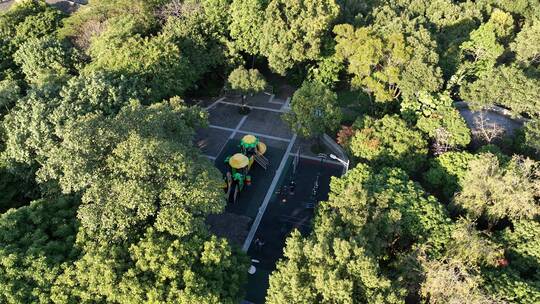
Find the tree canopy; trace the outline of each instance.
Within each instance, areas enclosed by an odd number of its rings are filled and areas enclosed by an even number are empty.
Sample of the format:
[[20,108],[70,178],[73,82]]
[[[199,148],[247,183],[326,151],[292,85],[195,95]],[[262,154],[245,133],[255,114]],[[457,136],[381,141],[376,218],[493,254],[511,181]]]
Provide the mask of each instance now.
[[30,39],[22,44],[13,56],[15,62],[21,66],[21,70],[24,74],[27,82],[32,84],[41,85],[51,81],[60,81],[65,78],[74,73],[75,67],[78,61],[76,55],[73,51],[67,48],[60,42],[53,38],[37,38]]
[[404,101],[401,105],[401,111],[404,117],[410,121],[416,121],[417,128],[427,134],[436,146],[441,146],[443,153],[448,149],[467,146],[471,140],[471,133],[465,121],[457,109],[453,107],[451,98],[447,95],[433,96],[422,92],[416,99],[409,101]]
[[266,8],[262,30],[264,34],[260,42],[261,53],[268,58],[269,66],[278,73],[283,74],[297,64],[307,60],[315,60],[321,55],[323,47],[328,37],[329,28],[332,23],[339,14],[339,7],[334,0],[271,0]]
[[336,129],[341,117],[341,112],[337,105],[337,95],[322,84],[317,82],[305,82],[300,89],[295,92],[291,100],[291,112],[284,115],[284,118],[293,130],[300,135],[307,137],[318,137],[324,133],[327,129]]
[[477,158],[479,156],[466,152],[456,152],[452,151],[443,154],[430,161],[430,167],[424,175],[425,183],[428,189],[435,193],[437,193],[447,201],[449,201],[457,191],[461,190],[463,184],[463,180],[465,175],[469,169],[469,162],[472,160]]
[[0,216],[0,262],[0,299],[5,303],[19,303],[23,302],[46,303],[50,301],[53,286],[56,280],[67,266],[77,258],[79,251],[74,244],[78,226],[75,216],[77,208],[76,200],[66,197],[33,200],[30,205],[10,210]]
[[402,168],[410,173],[417,172],[421,169],[425,162],[428,150],[427,143],[420,132],[407,126],[406,122],[396,115],[387,115],[380,119],[375,119],[368,116],[359,119],[355,124],[357,130],[350,143],[350,148],[354,156],[367,160],[372,164],[379,167],[390,166],[394,166]]
[[390,279],[395,275],[392,268],[406,262],[398,257],[404,254],[415,244],[426,243],[432,235],[444,235],[447,218],[441,205],[432,197],[427,197],[421,188],[411,181],[402,169],[386,168],[378,172],[361,163],[344,177],[332,180],[329,200],[320,204],[316,217],[314,231],[311,236],[302,239],[296,231],[288,240],[285,250],[285,259],[278,263],[277,271],[272,274],[267,299],[268,303],[349,303],[358,302],[381,303],[401,303],[407,294],[406,281]]
[[[90,115],[67,126],[61,144],[53,148],[46,162],[37,175],[40,180],[57,179],[63,192],[70,193],[84,192],[78,216],[82,224],[93,237],[112,240],[129,238],[134,230],[138,236],[138,227],[154,224],[158,231],[165,231],[174,235],[183,236],[202,224],[205,214],[218,212],[224,207],[219,191],[220,182],[210,165],[199,160],[196,149],[189,146],[194,127],[198,125],[203,114],[195,108],[187,108],[176,98],[165,104],[156,104],[146,109],[136,103],[125,106],[116,117],[103,118],[98,115]],[[186,217],[179,217],[183,212]]]
[[485,215],[491,223],[507,217],[511,219],[533,219],[540,211],[537,199],[540,194],[540,166],[532,160],[515,157],[506,164],[502,166],[495,155],[489,153],[479,158],[469,162],[470,170],[464,175],[462,189],[455,198],[455,203],[476,218]]
[[260,54],[262,50],[260,41],[263,36],[263,32],[262,27],[264,23],[265,10],[264,10],[266,1],[260,0],[233,0],[231,4],[230,11],[231,15],[230,34],[238,48],[254,55]]
[[241,66],[232,71],[228,78],[228,82],[231,89],[236,90],[240,92],[244,95],[258,93],[264,91],[266,86],[266,82],[262,75],[258,70],[254,69],[250,69],[248,70]]
[[538,117],[540,106],[538,102],[540,95],[539,80],[535,78],[531,78],[518,68],[513,66],[501,66],[494,69],[493,72],[480,78],[475,82],[462,86],[460,92],[464,99],[473,100],[482,105],[489,105],[494,103],[502,105],[511,109],[517,113],[528,113],[534,117]]
[[[201,152],[203,129],[208,126],[208,111],[198,106],[225,97],[230,88],[245,96],[272,88],[275,99],[268,104],[300,138],[337,137],[351,163],[347,174],[332,179],[328,198],[323,180],[311,175],[321,200],[309,211],[303,232],[275,233],[286,245],[276,267],[263,256],[260,267],[271,270],[267,303],[540,303],[540,125],[540,0],[423,1],[419,0],[95,0],[69,7],[38,0],[17,0],[0,11],[0,303],[238,303],[245,298],[246,290],[268,275],[264,270],[248,277],[249,256],[226,239],[214,235],[207,221],[226,210],[220,171]],[[475,140],[478,116],[502,136],[485,140]],[[281,171],[267,170],[265,174],[283,189]],[[290,107],[276,105],[291,97]],[[296,201],[278,212],[290,212]],[[470,109],[456,108],[465,101]],[[293,144],[304,149],[302,140]],[[299,153],[310,158],[308,150]]]

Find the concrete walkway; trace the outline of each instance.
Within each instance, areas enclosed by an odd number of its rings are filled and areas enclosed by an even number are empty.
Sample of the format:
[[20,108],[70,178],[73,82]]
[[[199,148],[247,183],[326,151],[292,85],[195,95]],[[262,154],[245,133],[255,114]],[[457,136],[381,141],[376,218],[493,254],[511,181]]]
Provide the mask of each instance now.
[[505,130],[505,133],[510,135],[514,133],[515,130],[520,128],[526,123],[526,119],[519,117],[512,116],[511,112],[505,109],[496,106],[490,107],[485,108],[481,110],[475,110],[471,109],[468,103],[464,102],[456,102],[454,104],[466,122],[470,129],[474,131],[476,127],[475,120],[483,115],[487,122],[496,124]]

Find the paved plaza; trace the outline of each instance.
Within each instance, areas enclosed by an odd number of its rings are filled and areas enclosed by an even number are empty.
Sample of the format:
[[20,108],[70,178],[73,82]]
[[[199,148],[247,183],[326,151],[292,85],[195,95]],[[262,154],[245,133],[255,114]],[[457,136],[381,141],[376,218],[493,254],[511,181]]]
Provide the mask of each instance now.
[[[253,259],[257,272],[250,276],[246,300],[253,303],[264,303],[269,274],[274,270],[277,260],[282,257],[285,240],[293,229],[297,229],[306,234],[311,231],[311,220],[313,216],[313,203],[326,199],[329,191],[330,176],[338,176],[343,172],[340,163],[327,159],[322,161],[310,151],[311,141],[297,137],[282,119],[282,114],[287,112],[288,99],[281,99],[265,92],[248,98],[247,104],[252,110],[246,115],[239,114],[240,98],[223,97],[211,103],[205,104],[209,114],[209,127],[197,131],[197,140],[204,155],[213,161],[218,169],[224,174],[226,169],[225,158],[238,152],[241,138],[247,134],[256,135],[268,148],[265,154],[271,165],[265,170],[256,164],[250,171],[252,185],[248,186],[240,194],[237,202],[228,204],[224,215],[213,217],[209,224],[216,234],[228,238],[230,242],[242,248]],[[294,178],[297,186],[294,195],[284,190]],[[264,240],[264,246],[256,246],[254,240]],[[318,192],[313,197],[313,189],[317,182]],[[297,162],[295,175],[291,166]],[[282,202],[285,191],[288,203]]]

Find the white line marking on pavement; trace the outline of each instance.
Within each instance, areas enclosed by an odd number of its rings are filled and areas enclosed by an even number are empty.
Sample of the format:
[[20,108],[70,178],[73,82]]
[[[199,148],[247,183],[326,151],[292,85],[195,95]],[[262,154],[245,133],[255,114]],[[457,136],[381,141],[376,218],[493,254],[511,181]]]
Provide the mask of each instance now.
[[[320,161],[320,159],[319,157],[315,157],[301,154],[298,156],[301,158],[312,160]],[[341,166],[342,165],[338,162],[333,160],[329,160],[327,159],[326,158],[325,163],[330,163]],[[290,153],[290,156],[296,156],[296,153]]]
[[280,177],[284,169],[291,150],[298,135],[294,134],[292,139],[289,144],[277,170],[272,181],[257,215],[242,248],[243,252],[247,252],[254,237],[269,202],[276,187]]
[[204,155],[203,153],[203,156],[211,160],[215,161],[217,157],[212,156],[208,155]]
[[[253,109],[269,111],[274,112],[281,113],[283,113],[286,112],[278,109],[273,109],[264,107],[260,107],[256,106],[247,105],[248,108]],[[218,103],[224,104],[236,106],[240,107],[243,105],[239,104],[230,102],[221,101]]]
[[[258,137],[266,138],[274,140],[281,141],[289,142],[292,140],[286,138],[271,136],[272,135],[267,135],[255,132],[248,131],[244,130],[238,130],[230,128],[213,125],[209,125],[209,128],[213,128],[232,132],[244,134],[251,134]],[[228,137],[231,138],[233,137]]]
[[285,103],[283,102],[276,101],[274,100],[275,98],[275,94],[271,94],[270,99],[269,97],[268,103],[279,105],[283,105]]
[[234,137],[241,127],[248,117],[246,114],[240,121],[237,125],[236,127],[230,135],[229,138],[230,139],[234,138]]
[[237,133],[247,134],[251,134],[255,136],[265,138],[280,141],[289,142],[293,139],[281,138],[283,137],[277,137],[269,135],[262,134],[254,132],[247,131],[243,130],[239,130]]
[[224,127],[210,124],[209,127],[209,128],[213,128],[227,131],[234,132],[235,130],[236,129]]
[[215,106],[216,104],[221,102],[226,99],[224,98],[226,97],[222,97],[218,99],[208,106],[206,109],[209,110]]
[[[247,115],[243,117],[237,125],[235,129],[221,127],[209,125],[209,127],[219,129],[225,130],[231,132],[231,133],[228,138],[229,140],[233,138],[243,124],[247,118]],[[217,159],[224,149],[228,142],[228,140],[223,143],[216,157],[214,157],[214,160]]]
[[228,141],[228,140],[224,142],[226,143],[223,143],[220,149],[217,154],[217,155],[214,159],[214,161],[220,156],[225,147],[228,142]]
[[291,97],[287,97],[286,101],[285,102],[280,109],[280,111],[284,112],[288,112],[289,109],[290,111],[290,105]]

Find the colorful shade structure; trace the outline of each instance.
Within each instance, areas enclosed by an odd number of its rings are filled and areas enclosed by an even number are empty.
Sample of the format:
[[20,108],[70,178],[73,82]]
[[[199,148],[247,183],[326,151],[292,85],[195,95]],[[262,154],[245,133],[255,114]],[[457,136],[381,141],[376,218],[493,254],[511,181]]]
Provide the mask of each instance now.
[[243,190],[246,185],[248,186],[252,184],[252,177],[248,175],[251,168],[254,163],[259,164],[265,171],[269,165],[269,161],[264,155],[267,150],[267,146],[254,135],[249,134],[244,136],[243,136],[240,142],[241,153],[237,153],[225,159],[224,161],[227,165],[227,171],[224,177],[226,181],[224,189],[228,198],[228,201],[233,203],[237,201],[238,194]]
[[248,166],[249,162],[249,158],[241,153],[235,153],[229,160],[229,164],[232,168],[236,169],[240,169],[245,167]]
[[253,135],[245,135],[241,140],[241,146],[246,149],[252,148],[256,148],[259,142],[258,138]]
[[267,150],[267,146],[263,142],[259,142],[257,145],[257,151],[261,154],[265,154],[266,150]]

